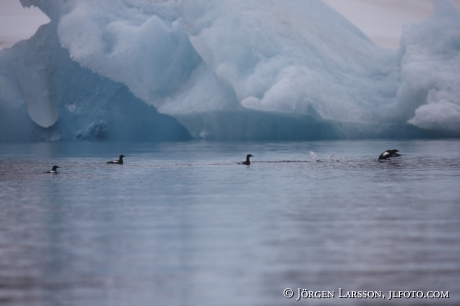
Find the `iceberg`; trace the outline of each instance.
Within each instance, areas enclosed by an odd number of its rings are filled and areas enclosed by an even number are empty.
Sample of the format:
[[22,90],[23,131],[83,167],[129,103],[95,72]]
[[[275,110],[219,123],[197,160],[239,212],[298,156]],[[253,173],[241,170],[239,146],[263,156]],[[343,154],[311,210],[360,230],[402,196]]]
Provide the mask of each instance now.
[[434,131],[446,135],[460,136],[460,13],[447,1],[436,0],[434,14],[427,20],[417,25],[407,25],[404,29],[401,48],[404,52],[402,63],[402,73],[404,80],[398,91],[397,100],[400,109],[404,109],[404,105],[408,105],[402,113],[408,113],[403,119],[407,119],[409,123],[425,130]]
[[31,39],[17,43],[11,48],[0,51],[0,141],[44,141],[67,140],[146,140],[153,141],[186,140],[191,139],[190,133],[175,119],[162,114],[133,95],[126,86],[95,73],[71,60],[68,51],[61,47],[57,34],[56,24],[52,22],[41,27]]
[[378,47],[349,21],[319,0],[251,0],[100,0],[20,0],[24,6],[38,6],[52,21],[40,28],[32,38],[0,52],[0,140],[112,139],[155,140],[209,139],[222,140],[288,140],[397,137],[433,137],[460,136],[460,13],[446,0],[434,0],[435,9],[431,17],[423,22],[404,27],[400,48],[396,50]]

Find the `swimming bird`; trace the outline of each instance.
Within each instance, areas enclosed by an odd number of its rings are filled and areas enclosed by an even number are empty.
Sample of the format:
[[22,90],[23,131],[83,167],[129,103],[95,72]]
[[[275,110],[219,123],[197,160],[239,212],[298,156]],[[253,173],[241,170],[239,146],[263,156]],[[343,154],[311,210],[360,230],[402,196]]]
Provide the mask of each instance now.
[[123,164],[123,157],[125,157],[124,155],[120,155],[118,160],[108,161],[107,164]]
[[51,168],[53,169],[46,172],[44,173],[59,173],[57,172],[57,168],[60,168],[61,167],[55,165]]
[[397,148],[392,150],[387,150],[380,155],[379,157],[379,161],[382,160],[388,159],[392,157],[395,157],[402,156],[396,152],[398,152]]
[[250,165],[250,157],[253,157],[253,155],[249,154],[246,156],[246,161],[240,162],[238,164]]

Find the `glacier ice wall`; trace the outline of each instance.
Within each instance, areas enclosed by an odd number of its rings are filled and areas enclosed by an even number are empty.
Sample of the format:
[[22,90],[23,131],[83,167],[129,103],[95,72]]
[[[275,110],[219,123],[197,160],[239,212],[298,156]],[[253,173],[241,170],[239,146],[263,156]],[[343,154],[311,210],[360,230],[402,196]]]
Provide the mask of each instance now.
[[[100,133],[102,138],[128,131],[122,135],[152,136],[152,130],[173,131],[170,137],[184,137],[176,120],[156,112],[175,117],[195,138],[222,139],[301,139],[324,138],[455,136],[460,136],[460,70],[460,14],[445,0],[435,0],[435,11],[429,19],[421,23],[404,27],[400,50],[391,50],[376,46],[358,29],[343,17],[318,0],[251,0],[149,0],[20,0],[25,5],[37,5],[53,21],[29,40],[0,53],[0,109],[22,109],[17,105],[25,105],[32,123],[21,118],[24,126],[39,125],[45,134],[54,129],[57,138],[72,139],[107,129],[107,122],[118,122],[125,125],[123,129]],[[119,103],[127,109],[147,107],[151,112],[142,111],[116,116],[110,113],[112,97],[121,91],[130,96]],[[170,118],[174,124],[162,126],[160,118]],[[130,121],[129,116],[145,119]],[[15,123],[0,123],[11,128]],[[91,78],[103,80],[98,82],[86,80]]]

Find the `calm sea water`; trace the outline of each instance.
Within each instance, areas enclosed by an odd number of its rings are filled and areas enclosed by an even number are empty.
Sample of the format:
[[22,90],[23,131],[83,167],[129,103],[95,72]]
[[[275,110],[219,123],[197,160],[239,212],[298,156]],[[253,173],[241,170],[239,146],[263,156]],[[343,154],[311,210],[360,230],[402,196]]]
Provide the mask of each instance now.
[[[437,141],[335,141],[279,143],[231,143],[197,142],[156,144],[91,142],[16,144],[0,144],[0,305],[195,305],[204,306],[229,305],[460,305],[460,140]],[[389,290],[449,291],[449,299],[388,299]],[[362,299],[339,298],[339,287],[346,291],[382,291],[387,299]],[[297,300],[297,289],[335,291],[335,298]],[[398,148],[404,156],[380,164],[376,159],[384,150]],[[126,155],[125,165],[107,165],[106,161],[117,158],[120,153]],[[249,152],[254,155],[251,166],[237,165]],[[283,296],[284,288],[293,288],[295,295],[291,300]],[[59,174],[44,174],[55,164],[61,166]]]

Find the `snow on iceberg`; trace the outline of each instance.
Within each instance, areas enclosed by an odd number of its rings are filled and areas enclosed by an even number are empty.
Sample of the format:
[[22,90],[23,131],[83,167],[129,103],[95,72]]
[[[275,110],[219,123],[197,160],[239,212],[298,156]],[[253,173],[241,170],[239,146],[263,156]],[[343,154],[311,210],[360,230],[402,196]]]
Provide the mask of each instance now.
[[[460,136],[459,116],[460,32],[459,13],[445,0],[435,0],[435,12],[427,21],[405,27],[399,51],[376,46],[358,29],[342,16],[318,0],[251,0],[159,0],[155,1],[137,0],[20,0],[25,5],[36,5],[51,18],[44,40],[40,31],[29,41],[22,43],[22,53],[10,61],[11,53],[7,50],[0,53],[0,108],[7,108],[16,103],[24,103],[33,122],[43,128],[67,132],[66,138],[76,138],[84,131],[99,131],[100,122],[107,122],[112,91],[100,92],[97,97],[87,98],[95,89],[93,83],[80,83],[79,90],[88,93],[83,96],[74,89],[71,74],[100,76],[108,87],[126,86],[134,96],[122,102],[128,110],[131,104],[142,103],[176,119],[196,138],[219,139],[299,139],[416,136],[437,135]],[[68,124],[69,102],[77,109],[86,104],[85,112],[74,113],[74,121],[85,121],[86,127]],[[25,62],[34,73],[17,74]],[[63,46],[62,57],[56,59],[49,55]],[[137,127],[147,135],[152,126]],[[68,94],[65,101],[58,93],[65,89]],[[148,114],[142,112],[137,115],[149,122]],[[150,122],[158,122],[159,114],[155,112]],[[134,130],[127,120],[124,130]],[[178,129],[175,124],[162,129]],[[67,76],[56,81],[56,75]]]

